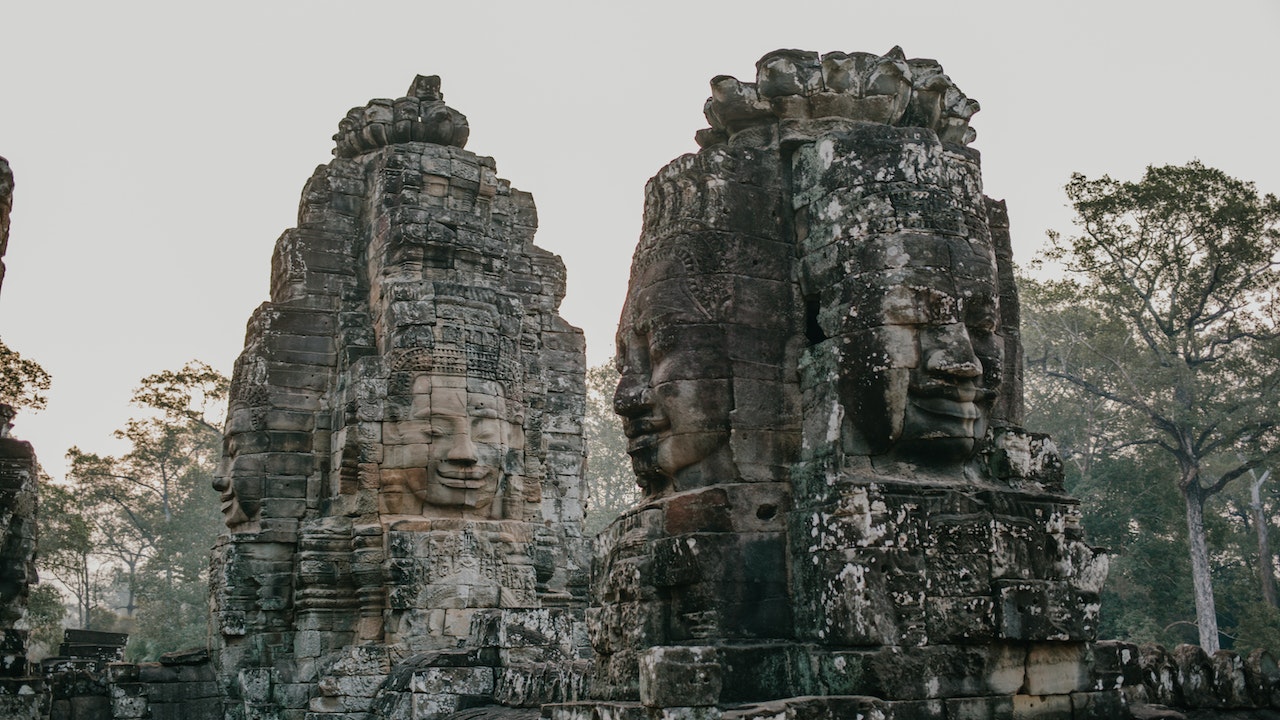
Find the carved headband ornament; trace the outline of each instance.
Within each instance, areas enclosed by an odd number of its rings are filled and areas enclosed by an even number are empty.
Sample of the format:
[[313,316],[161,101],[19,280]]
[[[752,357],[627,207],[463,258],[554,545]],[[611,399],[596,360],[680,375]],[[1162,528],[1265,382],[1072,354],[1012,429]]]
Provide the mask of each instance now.
[[338,133],[333,136],[336,146],[333,152],[337,157],[350,158],[390,145],[411,142],[423,142],[464,148],[469,136],[469,127],[466,116],[444,104],[438,76],[425,76],[417,75],[406,96],[395,100],[385,99],[373,99],[363,107],[352,108],[339,123]]
[[503,360],[500,346],[468,342],[461,347],[451,343],[438,344],[433,347],[419,347],[398,351],[392,356],[391,370],[398,371],[428,372],[439,375],[463,376],[506,383],[516,377],[514,362]]
[[668,312],[682,314],[692,313],[704,322],[722,322],[731,303],[733,290],[733,275],[726,272],[724,267],[725,251],[721,244],[704,236],[678,235],[646,242],[643,238],[633,257],[631,282],[632,294],[638,289],[638,280],[645,277],[647,271],[659,261],[674,260],[682,271],[677,274],[682,280],[683,292],[680,297],[662,297],[655,299],[659,307],[647,309],[645,318],[640,317],[633,303],[627,303],[626,311],[632,328],[638,332],[649,332],[648,325],[653,316]]
[[969,127],[969,119],[980,109],[977,101],[964,96],[934,59],[907,59],[901,48],[896,46],[886,54],[831,52],[821,56],[814,51],[776,50],[758,60],[756,83],[744,83],[730,76],[717,76],[711,80],[712,96],[705,102],[704,113],[711,127],[697,132],[698,145],[706,147],[725,141],[741,130],[786,119],[841,118],[899,126],[920,127],[935,131],[943,142],[968,145],[976,138],[976,132]]

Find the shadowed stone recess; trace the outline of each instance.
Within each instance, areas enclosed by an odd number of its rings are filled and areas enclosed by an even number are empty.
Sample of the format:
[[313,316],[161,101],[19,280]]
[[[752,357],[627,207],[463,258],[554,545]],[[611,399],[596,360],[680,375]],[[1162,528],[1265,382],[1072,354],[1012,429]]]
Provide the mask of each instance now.
[[526,707],[577,697],[589,653],[582,624],[587,575],[587,545],[581,534],[585,347],[581,333],[558,316],[566,276],[560,258],[532,244],[537,221],[533,199],[497,176],[494,161],[461,149],[467,138],[466,118],[444,104],[438,77],[417,77],[404,99],[372,101],[340,122],[333,162],[317,168],[303,190],[297,226],[281,235],[272,260],[271,299],[254,312],[233,374],[222,462],[216,479],[228,530],[215,549],[212,580],[214,657],[232,717],[432,718],[481,704]]

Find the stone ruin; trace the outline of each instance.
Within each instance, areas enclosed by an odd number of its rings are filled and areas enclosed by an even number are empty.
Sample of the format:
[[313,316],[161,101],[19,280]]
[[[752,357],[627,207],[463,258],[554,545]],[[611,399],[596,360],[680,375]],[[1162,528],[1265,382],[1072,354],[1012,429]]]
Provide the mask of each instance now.
[[[11,405],[0,403],[0,717],[18,717],[41,710],[45,707],[33,698],[43,689],[42,679],[33,676],[27,660],[28,630],[25,625],[30,585],[36,582],[35,557],[37,534],[36,524],[38,464],[32,444],[11,436],[12,422],[17,412]],[[3,256],[7,250],[13,197],[14,179],[7,160],[0,156],[0,285],[4,276]]]
[[[647,184],[643,226],[617,337],[620,382],[615,398],[644,500],[606,528],[596,542],[588,626],[597,659],[587,701],[545,707],[551,720],[643,719],[1127,717],[1129,704],[1173,699],[1172,683],[1144,682],[1140,668],[1150,655],[1133,646],[1093,644],[1107,556],[1083,540],[1077,501],[1064,493],[1062,465],[1049,438],[1024,431],[1019,316],[1005,205],[985,196],[969,118],[978,110],[933,60],[909,59],[896,47],[886,55],[778,50],[759,60],[755,82],[715,77],[697,152],[672,161]],[[1251,677],[1277,677],[1274,662],[1260,657]]]
[[303,190],[297,226],[281,235],[272,259],[271,300],[254,312],[232,378],[223,457],[217,480],[228,531],[215,548],[212,574],[213,654],[233,718],[302,718],[431,717],[476,704],[528,706],[576,697],[588,653],[581,613],[586,603],[588,543],[581,535],[585,359],[583,335],[556,312],[566,289],[562,260],[532,243],[537,221],[533,198],[497,176],[494,160],[466,151],[467,120],[444,103],[438,77],[417,77],[404,98],[372,100],[340,121],[333,161],[317,169]]
[[5,269],[3,258],[7,250],[9,236],[10,220],[14,184],[12,172],[6,159],[0,156],[0,288],[2,288]]
[[[1161,705],[1211,712],[1280,707],[1280,670],[1272,657],[1094,641],[1106,556],[1083,540],[1076,501],[1063,492],[1061,464],[1048,438],[1023,431],[1018,306],[1005,205],[984,195],[969,119],[978,109],[931,60],[908,60],[897,47],[886,55],[774,51],[759,61],[755,83],[715,77],[697,153],[674,160],[647,185],[644,223],[617,338],[621,380],[615,398],[643,499],[594,541],[582,537],[583,336],[556,313],[566,283],[560,259],[534,246],[533,199],[497,177],[494,161],[465,151],[467,120],[443,102],[438,78],[417,77],[405,98],[372,101],[340,122],[334,161],[317,169],[303,191],[298,223],[278,240],[272,262],[271,300],[254,312],[234,375],[217,485],[228,530],[213,550],[211,646],[143,665],[116,663],[21,685],[0,677],[0,716],[77,720],[520,720],[628,720],[1104,718],[1184,716]],[[0,457],[0,491],[19,474]]]

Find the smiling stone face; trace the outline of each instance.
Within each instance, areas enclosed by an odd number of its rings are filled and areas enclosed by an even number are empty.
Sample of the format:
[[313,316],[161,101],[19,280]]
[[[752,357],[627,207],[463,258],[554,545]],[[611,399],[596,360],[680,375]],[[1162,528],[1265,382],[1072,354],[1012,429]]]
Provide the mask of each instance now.
[[412,380],[407,411],[401,420],[383,422],[382,491],[380,501],[384,514],[497,520],[516,510],[514,497],[506,497],[519,480],[511,475],[520,469],[513,457],[523,451],[522,430],[510,415],[502,383],[460,373],[420,372]]
[[498,491],[507,444],[507,424],[504,419],[505,403],[501,397],[493,393],[469,392],[464,377],[442,376],[433,382],[429,395],[430,448],[424,473],[414,478],[407,488],[426,505],[482,513],[491,506]]

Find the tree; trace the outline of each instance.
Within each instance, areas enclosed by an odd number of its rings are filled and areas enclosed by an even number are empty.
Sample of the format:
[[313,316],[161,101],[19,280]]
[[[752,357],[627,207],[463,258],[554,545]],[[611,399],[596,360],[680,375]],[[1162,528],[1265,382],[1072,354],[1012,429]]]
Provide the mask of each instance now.
[[68,477],[75,482],[75,489],[92,508],[92,533],[97,554],[113,568],[124,591],[118,609],[138,621],[129,651],[130,657],[154,657],[163,652],[203,643],[207,614],[204,591],[208,552],[221,527],[220,511],[209,490],[222,436],[208,414],[226,397],[228,379],[202,363],[192,361],[178,371],[167,371],[146,377],[134,394],[134,402],[154,412],[150,416],[130,420],[115,435],[128,442],[130,450],[117,458],[70,449]]
[[1184,166],[1150,167],[1139,182],[1120,182],[1105,176],[1094,181],[1076,173],[1065,189],[1077,215],[1078,234],[1065,238],[1052,232],[1048,259],[1062,263],[1072,278],[1043,284],[1029,294],[1028,365],[1081,395],[1103,400],[1114,421],[1099,427],[1115,450],[1154,448],[1171,458],[1173,481],[1183,501],[1200,644],[1210,653],[1220,647],[1205,525],[1204,503],[1234,480],[1266,464],[1280,452],[1280,278],[1280,202],[1272,195],[1260,196],[1254,186],[1194,161]]
[[0,404],[6,404],[18,409],[40,410],[46,408],[47,398],[43,393],[51,387],[51,379],[48,373],[35,361],[23,358],[0,340]]
[[62,640],[64,626],[63,621],[67,613],[61,593],[53,586],[47,583],[38,585],[32,588],[28,600],[28,620],[31,630],[31,646],[29,654],[35,660],[54,654]]
[[588,503],[585,529],[589,536],[596,535],[621,513],[637,503],[639,494],[620,420],[613,408],[613,395],[618,383],[619,374],[614,362],[611,358],[604,363],[587,369],[587,399],[584,426],[588,457],[585,475]]
[[51,576],[71,595],[75,605],[74,620],[81,629],[92,629],[92,611],[101,601],[108,584],[94,556],[96,547],[94,527],[90,505],[85,496],[71,488],[53,483],[47,475],[40,474],[39,546],[37,561],[39,570]]

